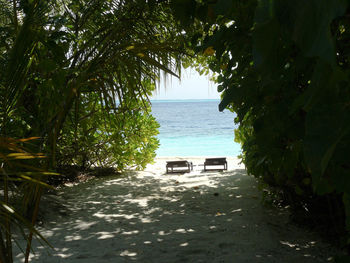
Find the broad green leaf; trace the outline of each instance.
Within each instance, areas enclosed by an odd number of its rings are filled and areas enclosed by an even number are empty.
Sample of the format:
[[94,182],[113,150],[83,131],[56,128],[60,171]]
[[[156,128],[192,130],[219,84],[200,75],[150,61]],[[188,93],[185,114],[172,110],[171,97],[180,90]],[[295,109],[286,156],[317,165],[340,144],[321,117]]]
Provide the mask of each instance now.
[[306,135],[304,145],[304,151],[306,160],[312,176],[313,185],[317,188],[322,176],[327,168],[330,160],[332,159],[334,152],[344,136],[350,131],[349,119],[344,112],[340,103],[331,104],[325,104],[328,102],[324,101],[316,105],[308,114],[306,120]]
[[44,157],[46,156],[41,153],[36,154],[32,153],[10,153],[9,155],[8,153],[6,157],[12,159],[31,159],[42,158],[46,158]]
[[344,14],[347,7],[347,0],[327,0],[323,1],[313,0],[307,1],[300,0],[295,1],[294,10],[291,10],[295,22],[293,30],[293,38],[297,44],[306,55],[312,57],[319,57],[326,61],[332,65],[335,65],[335,50],[331,32],[331,22],[336,18]]
[[281,29],[279,23],[276,19],[272,19],[262,24],[257,24],[253,34],[253,47],[254,65],[266,70],[271,75],[282,68],[284,56],[284,47],[285,43],[282,43],[281,38]]

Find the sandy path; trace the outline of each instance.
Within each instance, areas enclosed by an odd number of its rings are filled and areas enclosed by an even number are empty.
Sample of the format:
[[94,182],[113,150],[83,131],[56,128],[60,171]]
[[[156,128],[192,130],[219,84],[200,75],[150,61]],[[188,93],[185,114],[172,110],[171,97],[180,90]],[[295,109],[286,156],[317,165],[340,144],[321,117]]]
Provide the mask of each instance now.
[[[58,198],[65,206],[56,206],[54,201],[46,210],[51,212],[45,215],[46,221],[41,231],[56,250],[50,250],[35,242],[35,254],[30,262],[82,262],[86,263],[105,262],[239,262],[328,262],[337,251],[314,235],[289,223],[287,213],[262,206],[261,197],[255,179],[246,175],[235,159],[229,159],[229,172],[202,172],[200,166],[195,166],[195,171],[187,174],[164,175],[165,160],[163,157],[145,171],[130,173],[122,177],[112,177],[97,179],[71,187],[65,188],[58,192]],[[196,164],[203,163],[202,158],[189,158]],[[17,255],[17,262],[21,262],[21,256]]]

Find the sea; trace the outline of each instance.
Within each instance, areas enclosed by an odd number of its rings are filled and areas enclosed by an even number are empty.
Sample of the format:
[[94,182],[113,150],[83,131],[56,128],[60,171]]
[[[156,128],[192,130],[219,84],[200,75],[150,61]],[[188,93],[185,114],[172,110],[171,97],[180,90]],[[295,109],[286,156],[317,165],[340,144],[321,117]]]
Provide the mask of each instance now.
[[234,122],[235,114],[227,110],[219,113],[218,106],[221,100],[152,100],[152,113],[160,125],[158,138],[160,142],[160,146],[156,152],[158,157],[169,156],[182,156],[237,157],[241,152],[241,148],[239,144],[234,141],[234,130],[236,126]]

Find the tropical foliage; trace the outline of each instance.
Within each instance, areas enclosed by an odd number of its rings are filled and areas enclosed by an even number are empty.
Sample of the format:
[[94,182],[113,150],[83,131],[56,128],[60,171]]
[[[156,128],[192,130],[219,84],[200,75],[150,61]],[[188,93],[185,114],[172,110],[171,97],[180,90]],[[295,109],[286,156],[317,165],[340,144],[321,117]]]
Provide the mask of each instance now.
[[[170,15],[168,4],[164,2],[134,0],[130,1],[110,0],[54,0],[50,1],[32,0],[11,1],[0,0],[0,136],[2,140],[14,142],[1,149],[1,175],[0,196],[3,201],[0,215],[1,239],[1,262],[12,262],[11,241],[11,223],[14,214],[23,219],[28,209],[30,212],[29,235],[23,232],[30,246],[36,215],[45,178],[41,175],[62,165],[78,165],[84,168],[94,165],[112,165],[120,171],[133,165],[140,169],[153,160],[158,142],[155,137],[158,125],[150,114],[150,103],[147,98],[155,88],[161,70],[176,76],[179,60],[183,54],[182,35],[177,28]],[[25,195],[33,191],[25,185],[24,174],[29,178],[36,192],[35,198],[29,198],[24,206],[15,206],[8,196]],[[20,170],[16,169],[19,163],[8,157],[12,154],[21,154],[24,151],[28,155],[39,152],[48,158],[24,160]],[[39,137],[23,148],[22,138]],[[12,175],[20,171],[21,180],[13,179]],[[32,171],[33,166],[41,170],[36,173]],[[25,254],[28,261],[29,249]]]
[[0,169],[1,181],[0,219],[0,262],[13,262],[12,252],[13,232],[21,233],[26,242],[27,246],[25,252],[26,260],[28,260],[33,235],[45,240],[34,227],[38,215],[40,199],[44,188],[51,187],[44,182],[48,176],[57,175],[46,171],[40,168],[40,164],[45,157],[42,153],[34,153],[28,150],[28,146],[37,138],[18,139],[4,138],[0,138],[0,159],[1,165]]
[[155,156],[155,149],[158,145],[158,141],[155,136],[158,132],[157,129],[159,125],[149,113],[151,109],[141,104],[142,102],[133,97],[129,98],[124,98],[123,105],[119,105],[114,115],[106,114],[100,102],[97,94],[93,93],[80,95],[76,110],[70,113],[63,128],[62,133],[58,139],[57,160],[60,166],[65,165],[69,165],[73,163],[83,169],[89,168],[92,166],[99,166],[114,167],[121,171],[127,167],[135,165],[138,168],[144,168]]
[[[79,125],[77,121],[90,119],[96,113],[103,110],[106,116],[113,117],[128,110],[136,114],[136,109],[148,115],[148,104],[147,97],[152,91],[160,69],[175,75],[170,69],[176,69],[178,59],[181,53],[178,40],[180,36],[159,4],[156,11],[144,1],[73,1],[32,1],[24,2],[16,8],[19,17],[16,22],[23,20],[23,24],[14,26],[11,18],[3,26],[7,38],[2,47],[2,90],[2,115],[1,122],[2,134],[14,135],[18,137],[38,136],[43,138],[41,146],[47,150],[54,168],[57,142],[68,117],[74,120],[76,130]],[[7,14],[14,14],[10,9]],[[14,27],[18,32],[14,34]]]
[[[304,1],[232,0],[204,1],[183,0],[172,2],[178,6],[174,11],[184,29],[193,36],[190,46],[197,52],[207,55],[210,69],[216,72],[219,92],[223,92],[220,109],[228,108],[237,113],[236,121],[239,125],[235,138],[243,145],[243,160],[249,173],[261,179],[267,184],[283,191],[284,196],[295,208],[300,207],[307,213],[321,207],[328,212],[319,217],[323,218],[327,213],[340,235],[346,213],[346,229],[350,232],[350,161],[348,152],[350,148],[350,96],[349,61],[350,47],[349,0]],[[185,8],[191,4],[191,9]],[[350,240],[344,243],[350,245]]]

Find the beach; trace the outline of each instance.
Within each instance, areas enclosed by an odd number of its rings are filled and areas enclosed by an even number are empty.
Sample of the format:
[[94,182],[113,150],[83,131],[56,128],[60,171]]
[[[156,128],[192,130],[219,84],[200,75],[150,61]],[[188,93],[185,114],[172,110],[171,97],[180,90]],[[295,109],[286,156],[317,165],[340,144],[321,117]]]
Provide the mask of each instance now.
[[[259,186],[255,178],[247,175],[244,167],[237,158],[227,158],[229,171],[203,171],[204,157],[160,157],[143,171],[130,171],[120,176],[112,176],[97,178],[82,183],[68,185],[59,189],[43,200],[42,225],[39,229],[55,249],[50,249],[36,241],[33,246],[35,253],[31,257],[31,262],[80,262],[89,263],[102,262],[267,262],[329,262],[339,251],[327,242],[322,240],[319,235],[297,226],[290,221],[287,209],[280,209],[264,204]],[[184,160],[193,161],[194,170],[189,173],[165,174],[166,160]],[[17,251],[15,262],[21,262],[23,256]]]

